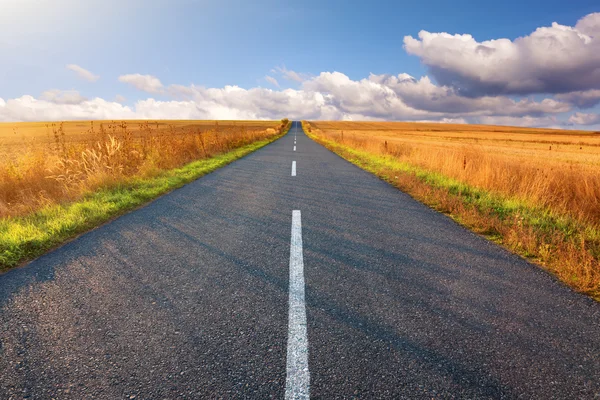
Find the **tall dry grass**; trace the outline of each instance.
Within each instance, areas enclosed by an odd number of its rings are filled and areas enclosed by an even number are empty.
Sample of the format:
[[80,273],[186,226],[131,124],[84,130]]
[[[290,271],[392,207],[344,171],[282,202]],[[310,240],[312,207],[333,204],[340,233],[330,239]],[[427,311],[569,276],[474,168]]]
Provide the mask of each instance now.
[[[578,163],[561,163],[551,162],[541,154],[537,157],[508,157],[485,146],[470,144],[447,146],[433,146],[428,142],[419,143],[415,141],[403,142],[401,132],[393,138],[374,135],[349,133],[339,130],[318,130],[319,135],[327,139],[375,154],[392,156],[399,160],[458,180],[467,184],[512,198],[516,198],[531,205],[550,209],[560,214],[566,214],[590,224],[600,225],[600,164],[596,167]],[[552,151],[549,146],[544,146],[545,151]],[[600,152],[597,159],[600,163]]]
[[30,140],[15,150],[14,146],[0,149],[0,218],[28,214],[46,205],[75,200],[100,188],[113,187],[129,179],[156,175],[163,170],[179,167],[194,160],[205,159],[257,141],[270,138],[281,133],[287,124],[287,119],[279,123],[267,122],[257,127],[256,123],[245,125],[221,125],[217,122],[212,126],[188,124],[182,127],[169,126],[165,128],[157,123],[141,123],[131,130],[127,122],[114,122],[106,124],[90,123],[88,130],[75,137],[71,134],[67,134],[64,123],[46,124],[46,134],[44,140]]
[[[594,141],[598,139],[597,135],[585,133],[582,139],[569,133],[560,138],[560,132],[550,132],[554,137],[551,145],[535,135],[508,140],[523,140],[523,143],[505,143],[496,135],[492,138],[481,131],[473,140],[449,140],[458,135],[444,130],[444,125],[438,125],[439,133],[427,133],[427,138],[416,134],[413,127],[409,133],[386,126],[384,133],[371,128],[361,130],[349,123],[344,123],[345,130],[338,129],[336,123],[304,123],[310,135],[333,150],[382,177],[391,177],[394,184],[414,197],[451,215],[475,231],[499,238],[504,245],[522,255],[533,258],[575,289],[600,299],[600,149]],[[466,184],[465,189],[474,188],[485,197],[475,199],[472,193],[457,193],[449,188],[455,187],[447,178]],[[415,166],[433,180],[427,181],[412,173],[405,173],[402,165]],[[547,152],[558,151],[557,147],[565,149],[563,154],[549,156]],[[506,149],[528,149],[525,156]],[[440,178],[434,178],[430,173],[439,174]],[[582,157],[578,151],[588,152]],[[361,153],[352,153],[348,150],[355,150]]]

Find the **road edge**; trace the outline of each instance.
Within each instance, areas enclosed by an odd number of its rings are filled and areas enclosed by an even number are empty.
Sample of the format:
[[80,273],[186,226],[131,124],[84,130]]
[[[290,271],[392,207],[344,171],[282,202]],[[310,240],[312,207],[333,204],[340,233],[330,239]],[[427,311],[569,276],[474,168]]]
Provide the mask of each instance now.
[[[57,249],[85,234],[136,210],[146,206],[156,200],[174,191],[238,160],[276,141],[287,134],[292,126],[289,122],[287,127],[279,134],[271,138],[258,141],[204,160],[197,160],[178,168],[167,170],[155,177],[135,180],[128,184],[107,190],[96,192],[78,201],[68,204],[52,206],[62,210],[81,208],[82,219],[69,230],[58,233],[43,240],[25,240],[16,246],[0,248],[0,275],[13,269],[22,267],[47,253]],[[86,219],[85,213],[90,210],[92,201],[98,201],[102,196],[105,208],[99,211],[99,214],[90,216]],[[30,216],[18,217],[14,220],[27,224],[34,220],[39,213]],[[127,197],[127,204],[119,204],[119,198]]]

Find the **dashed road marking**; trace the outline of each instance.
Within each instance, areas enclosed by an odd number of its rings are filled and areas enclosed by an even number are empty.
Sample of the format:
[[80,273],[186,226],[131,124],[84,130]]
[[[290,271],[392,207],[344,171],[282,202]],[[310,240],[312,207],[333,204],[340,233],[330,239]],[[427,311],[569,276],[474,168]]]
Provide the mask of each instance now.
[[285,399],[310,399],[310,375],[308,365],[308,352],[307,323],[305,301],[305,288],[302,241],[301,214],[300,210],[293,210],[292,218],[289,272],[289,312],[287,358]]

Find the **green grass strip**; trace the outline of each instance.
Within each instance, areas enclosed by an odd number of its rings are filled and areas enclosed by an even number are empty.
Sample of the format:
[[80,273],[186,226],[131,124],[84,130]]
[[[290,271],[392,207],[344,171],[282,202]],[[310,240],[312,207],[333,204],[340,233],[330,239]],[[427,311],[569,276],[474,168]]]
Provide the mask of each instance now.
[[164,171],[157,176],[149,178],[133,178],[118,186],[98,191],[85,196],[81,200],[67,204],[48,206],[28,216],[7,218],[0,220],[0,271],[5,271],[34,258],[78,235],[91,229],[113,218],[124,214],[162,195],[180,187],[257,150],[278,139],[286,133],[289,128],[274,138],[259,141],[211,158],[192,162],[180,168]]

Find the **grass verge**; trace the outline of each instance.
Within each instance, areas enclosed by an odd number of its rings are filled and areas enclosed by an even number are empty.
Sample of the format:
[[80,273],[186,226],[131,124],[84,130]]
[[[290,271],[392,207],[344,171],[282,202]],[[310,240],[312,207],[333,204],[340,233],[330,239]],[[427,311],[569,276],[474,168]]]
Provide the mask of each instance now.
[[546,209],[538,208],[524,202],[474,187],[443,175],[400,161],[391,155],[374,154],[331,140],[320,137],[314,132],[304,129],[308,136],[352,163],[388,182],[434,209],[448,215],[459,223],[550,271],[572,288],[600,301],[600,232],[597,227],[586,225],[569,216],[558,215]]
[[192,162],[180,168],[163,171],[152,178],[132,178],[113,187],[99,190],[73,203],[49,206],[30,215],[19,217],[10,217],[0,220],[0,273],[10,269],[36,257],[80,234],[93,228],[113,218],[124,214],[160,196],[180,187],[259,149],[280,138],[289,130],[289,126],[280,134],[270,139],[262,140],[210,158]]

